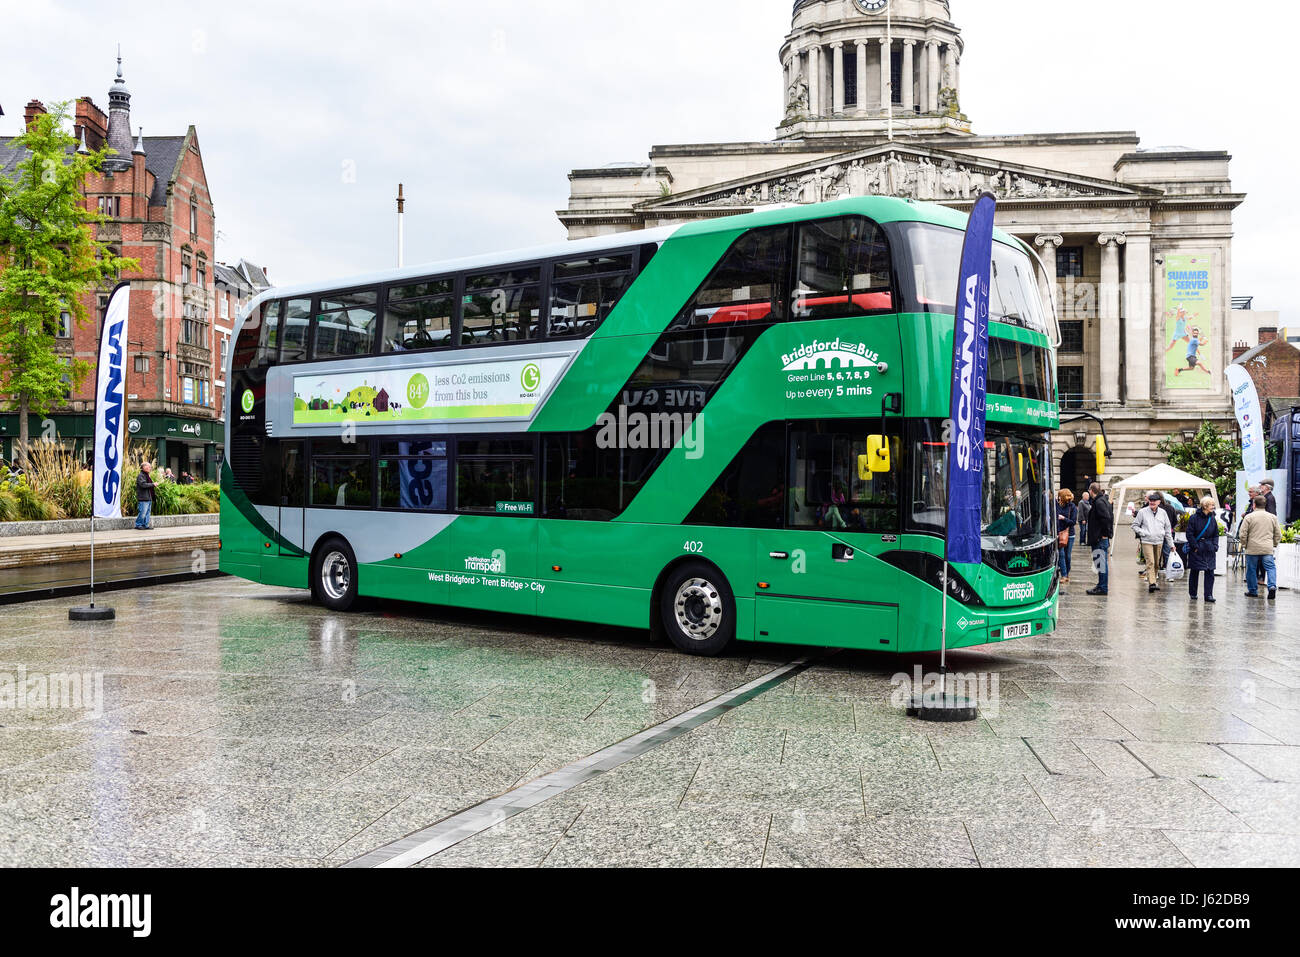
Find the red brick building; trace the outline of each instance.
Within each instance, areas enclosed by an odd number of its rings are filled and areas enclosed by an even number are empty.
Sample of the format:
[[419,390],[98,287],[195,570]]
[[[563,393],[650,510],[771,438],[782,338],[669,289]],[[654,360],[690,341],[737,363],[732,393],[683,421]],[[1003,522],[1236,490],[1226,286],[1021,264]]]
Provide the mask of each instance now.
[[[221,420],[224,396],[222,339],[228,339],[239,306],[265,287],[265,271],[241,265],[247,284],[225,281],[219,287],[215,254],[216,220],[195,126],[182,135],[145,137],[140,129],[132,136],[130,101],[119,58],[116,77],[109,91],[107,116],[88,96],[76,100],[74,128],[79,152],[109,146],[116,151],[85,184],[86,203],[106,218],[96,234],[119,255],[139,261],[139,270],[120,277],[131,282],[128,376],[128,412],[134,439],[154,442],[159,466],[216,479],[223,435]],[[81,451],[87,448],[93,425],[94,378],[89,376],[52,418],[60,439]],[[91,321],[76,329],[66,316],[56,350],[93,363],[111,284],[86,296],[85,306]],[[17,414],[0,416],[0,454],[9,459],[18,429]],[[9,172],[24,158],[7,137],[0,137],[0,169]],[[23,122],[29,126],[45,108],[38,100],[28,102]],[[42,436],[41,421],[33,420],[30,434]]]

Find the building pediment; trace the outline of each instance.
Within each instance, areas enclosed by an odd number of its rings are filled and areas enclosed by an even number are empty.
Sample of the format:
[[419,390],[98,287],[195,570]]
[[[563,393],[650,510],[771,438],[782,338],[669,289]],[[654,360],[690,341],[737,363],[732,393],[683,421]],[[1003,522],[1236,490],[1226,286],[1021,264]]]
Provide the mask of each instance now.
[[1075,200],[1093,197],[1113,200],[1163,196],[1161,190],[1080,176],[1056,170],[1018,165],[920,145],[891,143],[867,148],[647,201],[636,207],[644,210],[670,208],[750,208],[758,205],[819,202],[855,196],[884,195],[945,203],[973,200],[981,190],[989,189],[1005,202],[1028,201]]

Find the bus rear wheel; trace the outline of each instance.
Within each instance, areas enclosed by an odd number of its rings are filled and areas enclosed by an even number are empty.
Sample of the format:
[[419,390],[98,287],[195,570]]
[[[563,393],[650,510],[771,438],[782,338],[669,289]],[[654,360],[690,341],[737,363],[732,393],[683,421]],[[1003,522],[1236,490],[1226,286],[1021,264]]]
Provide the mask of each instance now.
[[335,611],[347,611],[355,601],[357,594],[357,564],[354,552],[345,540],[335,537],[323,542],[316,551],[311,571],[311,581],[312,591],[318,602]]
[[700,562],[690,562],[677,567],[665,580],[660,596],[660,609],[663,626],[673,644],[682,651],[693,655],[711,657],[721,655],[734,640],[736,628],[736,618],[734,597],[726,579],[716,567]]

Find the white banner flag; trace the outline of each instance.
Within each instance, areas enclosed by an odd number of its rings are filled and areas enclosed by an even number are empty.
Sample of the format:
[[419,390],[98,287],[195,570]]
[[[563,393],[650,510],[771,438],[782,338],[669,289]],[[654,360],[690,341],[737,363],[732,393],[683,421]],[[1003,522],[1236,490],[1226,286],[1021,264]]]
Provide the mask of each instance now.
[[95,518],[121,519],[121,498],[127,436],[126,393],[126,354],[128,338],[130,285],[122,282],[114,291],[107,306],[100,342],[96,372],[93,489]]
[[1235,413],[1240,427],[1244,470],[1250,483],[1257,481],[1266,470],[1266,453],[1263,429],[1263,418],[1258,394],[1253,380],[1243,365],[1234,363],[1227,366],[1226,374],[1232,394]]

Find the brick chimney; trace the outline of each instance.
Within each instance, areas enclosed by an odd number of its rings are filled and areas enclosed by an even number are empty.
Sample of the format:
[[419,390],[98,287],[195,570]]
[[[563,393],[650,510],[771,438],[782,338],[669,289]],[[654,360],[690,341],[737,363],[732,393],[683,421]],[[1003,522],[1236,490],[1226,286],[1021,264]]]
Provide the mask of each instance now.
[[26,103],[24,118],[24,129],[30,131],[34,125],[39,116],[45,114],[47,110],[41,101],[34,99]]
[[1258,330],[1259,345],[1275,341],[1278,337],[1278,331],[1277,327],[1260,327]]
[[1240,340],[1234,343],[1232,351],[1232,361],[1234,362],[1247,352],[1250,351],[1251,348],[1247,342]]
[[79,142],[84,131],[87,147],[93,151],[102,148],[107,133],[107,116],[100,110],[89,96],[83,96],[76,101],[74,133]]

